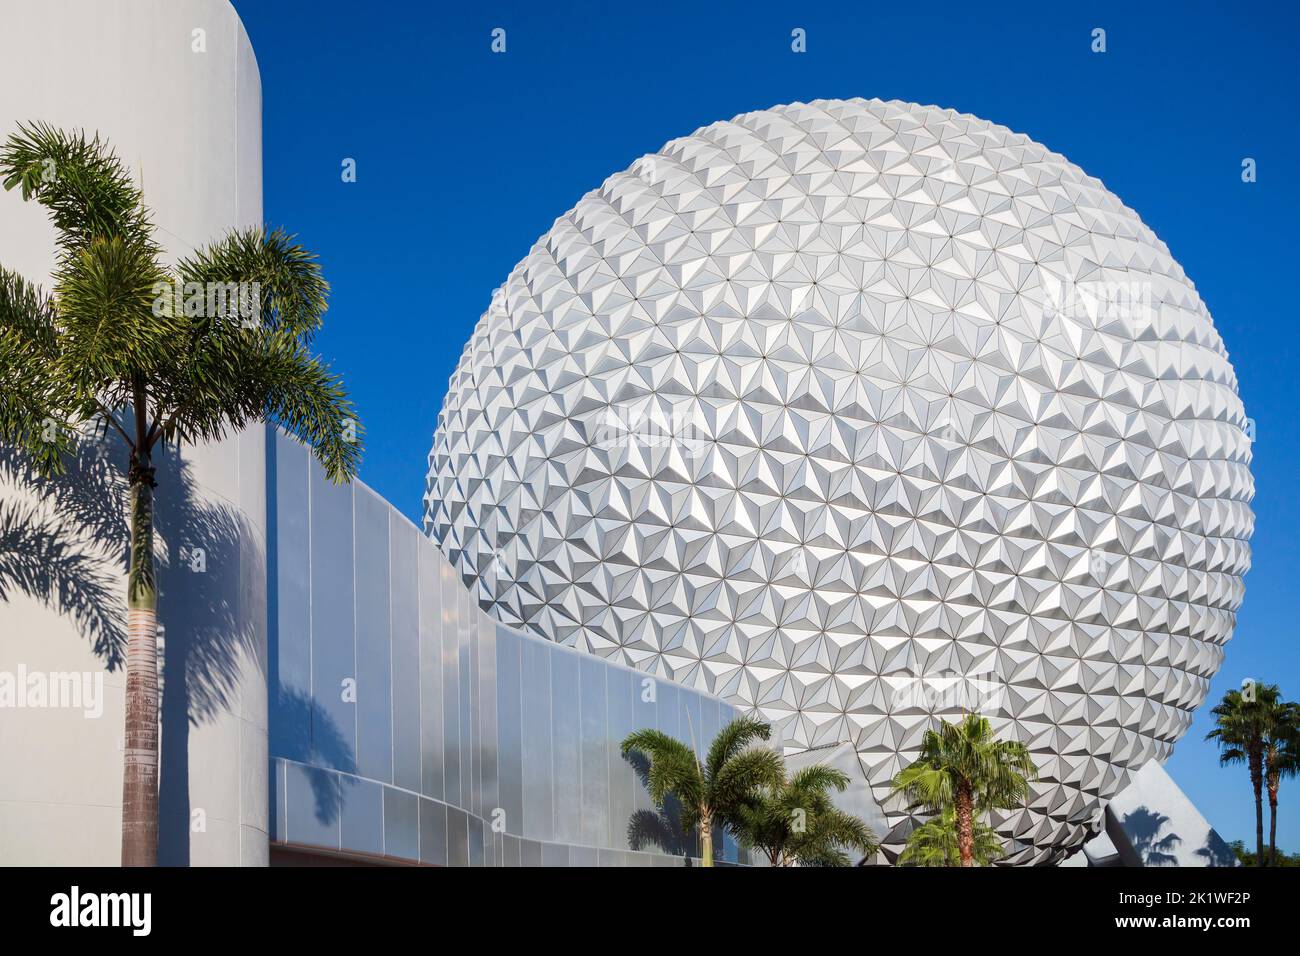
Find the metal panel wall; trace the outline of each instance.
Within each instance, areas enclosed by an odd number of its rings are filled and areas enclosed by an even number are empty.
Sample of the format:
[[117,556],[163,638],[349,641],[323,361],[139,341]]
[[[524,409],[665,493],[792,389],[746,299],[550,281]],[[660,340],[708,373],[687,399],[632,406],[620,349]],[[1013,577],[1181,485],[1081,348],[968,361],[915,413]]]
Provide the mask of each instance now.
[[[274,596],[270,787],[273,842],[356,856],[438,865],[670,865],[684,862],[684,842],[656,843],[636,811],[654,812],[635,767],[620,753],[620,741],[635,728],[657,726],[686,740],[708,736],[737,712],[715,699],[499,625],[479,610],[435,545],[365,485],[333,486],[296,443],[277,435],[273,447],[276,532],[280,543],[271,591]],[[718,857],[736,860],[734,845]]]

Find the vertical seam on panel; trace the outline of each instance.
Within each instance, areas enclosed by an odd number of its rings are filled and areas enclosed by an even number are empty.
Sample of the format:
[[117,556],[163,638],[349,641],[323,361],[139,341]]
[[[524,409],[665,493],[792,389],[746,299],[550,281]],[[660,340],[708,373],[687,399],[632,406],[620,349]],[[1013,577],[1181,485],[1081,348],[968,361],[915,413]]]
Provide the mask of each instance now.
[[314,564],[315,541],[314,534],[314,515],[316,504],[314,497],[311,476],[311,459],[307,457],[304,472],[307,505],[306,528],[308,542],[307,551],[307,590],[308,594],[307,611],[308,669],[309,702],[310,706],[309,714],[308,757],[315,749],[315,719],[317,708],[314,662],[314,599],[315,595]]
[[354,754],[353,771],[360,776],[360,730],[359,726],[360,694],[357,649],[358,643],[357,610],[358,601],[357,574],[358,569],[356,520],[357,494],[354,484],[349,484],[350,506],[350,522],[351,586],[353,606],[353,632],[352,636],[353,654],[352,678],[353,682],[353,701],[354,739],[356,747]]
[[557,738],[554,720],[554,699],[555,695],[554,678],[554,661],[551,647],[546,645],[548,685],[546,689],[548,713],[548,733],[550,740],[551,764],[548,782],[551,792],[552,817],[549,830],[551,841],[557,840],[558,824],[558,812],[556,786],[557,769],[556,762]]

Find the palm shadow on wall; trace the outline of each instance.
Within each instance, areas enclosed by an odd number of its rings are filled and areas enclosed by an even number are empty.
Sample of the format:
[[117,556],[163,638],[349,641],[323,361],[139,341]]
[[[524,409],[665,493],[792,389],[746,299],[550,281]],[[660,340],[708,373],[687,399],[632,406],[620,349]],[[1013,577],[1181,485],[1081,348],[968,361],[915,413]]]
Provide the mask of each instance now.
[[[681,805],[675,796],[669,795],[661,809],[642,809],[634,811],[629,819],[627,830],[628,843],[632,850],[641,851],[655,848],[667,855],[683,858],[687,866],[691,866],[698,841],[694,833],[686,834],[681,825]],[[643,790],[648,790],[649,761],[641,753],[633,752],[624,757],[631,765]]]
[[[278,686],[270,709],[278,735],[272,756],[294,759],[307,764],[307,774],[312,791],[314,816],[319,823],[328,826],[337,821],[346,802],[345,791],[358,783],[352,772],[355,767],[355,753],[335,723],[313,697],[292,688]],[[321,767],[333,769],[341,773],[331,773]]]
[[1193,852],[1196,856],[1205,860],[1208,867],[1233,867],[1238,866],[1239,862],[1231,846],[1226,843],[1215,830],[1211,829],[1208,833],[1204,845]]
[[[124,666],[126,649],[124,579],[127,527],[123,507],[124,483],[101,445],[84,441],[69,460],[67,474],[46,479],[38,477],[11,448],[0,447],[0,602],[9,603],[14,594],[24,594],[73,621],[78,633],[90,642],[93,652],[111,673]],[[24,491],[23,500],[3,493],[10,488]]]
[[1174,852],[1182,842],[1181,838],[1173,832],[1160,837],[1161,832],[1168,824],[1171,818],[1142,806],[1124,816],[1122,826],[1143,866],[1151,867],[1168,866],[1178,866],[1178,861]]
[[213,813],[216,808],[190,806],[190,736],[193,731],[253,703],[239,700],[240,683],[251,665],[265,680],[265,646],[252,603],[259,601],[266,572],[262,550],[250,524],[236,508],[199,497],[188,464],[169,451],[158,462],[157,530],[162,549],[159,559],[159,620],[163,627],[162,665],[159,864],[189,865],[191,830],[200,824],[192,815]]
[[[257,608],[267,575],[262,545],[241,511],[199,493],[189,466],[171,448],[154,457],[157,468],[156,545],[159,591],[161,701],[159,863],[186,866],[190,861],[190,835],[209,814],[227,814],[230,808],[190,807],[191,733],[227,713],[259,707],[259,702],[237,699],[246,668],[253,667],[264,686],[266,678],[265,636],[257,625],[265,610]],[[119,450],[100,441],[79,441],[64,475],[44,479],[34,474],[11,449],[0,448],[0,603],[23,593],[70,620],[108,672],[125,668],[125,595],[128,537],[125,480]],[[332,752],[346,745],[336,728],[320,727],[323,714],[317,714],[317,742],[325,741],[323,757],[347,762],[347,755]],[[317,815],[338,816],[340,799],[323,791],[317,794]],[[230,797],[237,801],[239,781],[232,781]]]

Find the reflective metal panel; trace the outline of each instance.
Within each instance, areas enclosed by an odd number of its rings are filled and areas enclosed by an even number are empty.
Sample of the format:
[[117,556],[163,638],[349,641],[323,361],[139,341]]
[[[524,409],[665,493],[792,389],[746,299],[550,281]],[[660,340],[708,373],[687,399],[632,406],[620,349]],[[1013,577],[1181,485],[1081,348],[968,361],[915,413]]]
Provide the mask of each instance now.
[[448,807],[447,814],[448,856],[448,866],[469,866],[468,826],[468,816],[465,811],[454,807]]
[[287,833],[285,823],[285,762],[272,756],[270,760],[270,772],[268,776],[268,833],[270,841],[281,842],[287,841]]
[[573,652],[556,645],[548,645],[551,658],[551,704],[553,727],[553,773],[555,800],[555,840],[571,843],[581,842],[579,820],[581,807],[580,786],[581,782],[579,702],[579,657]]
[[345,775],[341,777],[339,784],[341,805],[341,847],[348,850],[377,855],[384,854],[384,817],[383,786],[376,782]]
[[470,866],[483,866],[485,861],[484,842],[484,829],[482,817],[470,815],[468,819],[468,850]]
[[447,833],[447,808],[442,802],[421,798],[419,802],[420,846],[420,858],[422,862],[441,866],[447,864],[448,858]]
[[383,812],[384,852],[389,856],[416,861],[419,857],[419,807],[416,795],[388,787],[383,787]]
[[[478,716],[479,736],[479,777],[481,792],[479,814],[488,819],[500,805],[499,784],[497,707],[496,688],[498,679],[497,658],[496,624],[484,614],[475,611],[473,616],[476,620],[477,670],[478,677],[475,698],[475,711]],[[486,843],[491,841],[490,831]]]
[[520,847],[521,851],[521,865],[525,867],[540,867],[542,864],[542,845],[539,841],[525,839],[521,841]]
[[390,607],[392,663],[392,725],[393,781],[395,785],[416,792],[421,792],[420,739],[421,735],[420,682],[421,677],[418,578],[419,532],[395,513],[390,516],[390,553],[389,558],[391,597]]
[[542,641],[521,639],[521,669],[523,684],[523,835],[533,840],[550,840],[554,833],[554,806],[552,752],[550,664],[550,645]]
[[458,805],[474,812],[478,811],[477,802],[478,780],[476,761],[477,732],[472,696],[475,686],[472,636],[476,631],[475,609],[467,591],[457,582],[456,588],[457,610],[456,644],[458,661],[458,722],[460,746],[460,796]]
[[521,865],[520,850],[520,838],[506,834],[503,839],[502,865],[508,867],[517,867]]
[[356,769],[356,707],[353,701],[356,675],[354,635],[353,532],[352,488],[330,484],[317,463],[310,464],[311,525],[312,553],[330,559],[311,562],[312,604],[312,656],[313,748],[321,764],[354,773]]
[[340,843],[341,800],[338,775],[330,771],[288,762],[285,767],[286,795],[285,830],[286,840],[303,845],[339,849]]
[[442,629],[442,585],[440,568],[445,564],[436,551],[422,545],[418,550],[420,689],[420,723],[421,793],[443,800],[445,770],[442,659],[440,634]]
[[520,646],[522,639],[517,634],[502,626],[496,626],[497,687],[496,691],[499,739],[500,805],[504,812],[506,832],[517,835],[523,833],[523,763],[522,692],[520,668]]
[[632,765],[621,753],[621,743],[635,728],[633,714],[633,672],[623,668],[609,667],[607,674],[607,730],[606,741],[608,773],[610,785],[609,814],[609,832],[602,845],[620,849],[629,848],[627,830],[635,805],[633,796],[636,782]]
[[269,753],[298,760],[308,760],[311,735],[311,624],[310,533],[307,450],[276,433],[274,449],[274,465],[276,474],[273,536],[277,545],[270,557],[276,578],[268,589],[269,612],[271,623],[270,665],[274,679],[269,698]]
[[461,768],[459,649],[460,586],[449,566],[442,562],[440,575],[442,599],[439,634],[441,648],[442,680],[441,699],[443,718],[444,793],[448,803],[462,805]]
[[[606,679],[610,668],[604,661],[593,657],[583,656],[580,660],[581,706],[581,811],[580,842],[593,847],[606,844],[608,838],[610,793],[609,774],[607,696]],[[596,864],[593,856],[591,865]]]
[[378,781],[392,782],[392,728],[390,604],[388,506],[369,489],[357,488],[354,495],[356,670],[357,765],[359,775]]
[[[634,674],[632,682],[632,698],[634,729],[651,728],[659,728],[659,690],[661,682],[655,677],[645,674]],[[633,794],[635,811],[652,811],[654,807],[645,787],[643,761],[633,754],[630,758],[630,764],[633,768],[635,783]]]
[[682,701],[682,692],[678,686],[666,680],[656,680],[655,693],[658,699],[656,719],[656,727],[663,732],[689,745],[691,744],[690,733],[681,717],[683,712]]
[[542,865],[546,867],[566,867],[570,865],[570,847],[566,844],[544,843],[542,847]]

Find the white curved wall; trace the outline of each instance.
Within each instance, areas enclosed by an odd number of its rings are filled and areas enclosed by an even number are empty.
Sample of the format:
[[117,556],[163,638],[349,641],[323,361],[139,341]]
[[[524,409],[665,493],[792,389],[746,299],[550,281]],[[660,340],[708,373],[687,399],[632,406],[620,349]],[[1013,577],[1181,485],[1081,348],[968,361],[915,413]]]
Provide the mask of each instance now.
[[[260,83],[253,47],[227,0],[44,0],[6,6],[0,38],[0,139],[24,119],[100,131],[140,179],[168,254],[182,255],[231,227],[259,223],[262,217]],[[181,463],[172,454],[160,465],[159,512],[163,556],[161,617],[165,624],[161,860],[170,863],[259,865],[267,861],[267,794],[265,429],[256,429],[216,445],[187,450]],[[64,599],[42,600],[38,587],[0,578],[0,673],[71,671],[104,675],[104,713],[93,720],[70,708],[0,708],[0,861],[8,863],[117,865],[119,853],[123,671],[108,673]],[[121,549],[111,540],[87,544],[89,533],[70,516],[67,497],[101,487],[64,485],[64,506],[55,511],[50,485],[36,491],[0,468],[0,504],[23,512],[15,530],[40,540],[19,540],[11,564],[30,556],[38,546],[91,557],[91,564],[72,571],[123,593]],[[45,283],[53,263],[53,231],[40,208],[12,193],[0,193],[0,264]],[[205,547],[206,571],[194,572],[176,558],[181,547]],[[124,455],[112,445],[112,463],[119,467]]]

